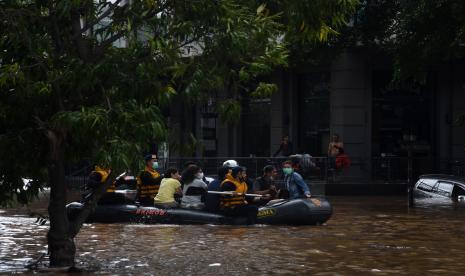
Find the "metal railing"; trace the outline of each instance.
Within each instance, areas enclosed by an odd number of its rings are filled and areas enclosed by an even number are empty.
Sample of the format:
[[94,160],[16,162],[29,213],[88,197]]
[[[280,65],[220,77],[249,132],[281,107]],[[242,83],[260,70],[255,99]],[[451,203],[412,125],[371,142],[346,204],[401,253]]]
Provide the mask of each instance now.
[[[311,159],[314,166],[307,167],[299,166],[299,172],[307,179],[329,182],[348,182],[355,181],[393,183],[406,182],[408,178],[408,157],[375,157],[367,159],[363,158],[352,158],[350,167],[339,169],[334,165],[334,159],[326,157],[312,157]],[[267,165],[274,165],[281,173],[282,162],[291,158],[248,157],[225,157],[203,158],[171,158],[165,162],[165,167],[173,167],[182,170],[187,162],[193,162],[200,166],[207,175],[216,175],[218,169],[224,161],[232,159],[236,160],[240,165],[246,167],[248,176],[254,178],[261,175],[263,167]],[[465,159],[457,159],[453,160],[445,159],[438,159],[426,157],[416,157],[411,160],[414,179],[423,174],[447,174],[465,177]]]
[[[334,164],[334,159],[326,157],[312,157],[311,160],[313,165],[308,167],[297,165],[299,171],[308,182],[327,184],[334,183],[352,183],[356,184],[365,183],[381,184],[400,183],[406,183],[408,178],[408,157],[376,157],[368,159],[358,158],[352,158],[350,168],[337,169]],[[234,159],[241,165],[247,168],[247,176],[252,179],[262,175],[263,166],[272,165],[276,167],[279,175],[278,179],[283,179],[282,172],[282,163],[291,158],[249,157],[184,157],[182,158],[171,158],[158,161],[162,165],[159,172],[163,172],[167,167],[174,167],[181,171],[185,168],[185,164],[192,161],[203,169],[205,175],[215,178],[219,167],[221,167],[224,161]],[[447,174],[465,177],[465,159],[446,160],[423,157],[425,158],[412,158],[412,176],[415,181],[419,175],[426,174]],[[67,174],[68,185],[74,188],[83,187],[86,183],[89,172],[89,167],[85,166],[72,173]]]

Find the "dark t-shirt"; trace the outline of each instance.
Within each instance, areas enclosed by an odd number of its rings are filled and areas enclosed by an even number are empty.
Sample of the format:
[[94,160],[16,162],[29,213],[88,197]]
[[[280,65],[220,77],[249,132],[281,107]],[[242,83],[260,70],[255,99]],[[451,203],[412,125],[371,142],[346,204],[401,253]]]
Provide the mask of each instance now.
[[262,191],[270,189],[271,184],[272,186],[272,181],[268,180],[263,177],[258,177],[255,181],[253,185],[253,191]]
[[[218,194],[213,194],[210,193],[206,194],[206,201],[205,199],[206,210],[213,212],[217,212],[219,209],[220,199],[220,195]],[[215,180],[208,184],[208,191],[220,191],[221,180]]]

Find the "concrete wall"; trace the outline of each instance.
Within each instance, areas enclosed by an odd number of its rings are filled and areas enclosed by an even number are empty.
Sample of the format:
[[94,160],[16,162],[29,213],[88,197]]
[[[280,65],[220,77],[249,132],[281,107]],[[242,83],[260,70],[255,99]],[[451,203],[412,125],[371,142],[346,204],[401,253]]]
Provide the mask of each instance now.
[[363,176],[367,173],[366,166],[366,161],[371,155],[371,126],[370,122],[371,112],[371,76],[364,54],[344,52],[338,59],[334,61],[331,67],[331,84],[330,107],[330,128],[331,134],[337,133],[341,136],[344,143],[345,150],[352,160],[354,164],[345,173],[346,176],[356,177]]
[[240,152],[242,141],[240,138],[240,125],[232,126],[225,124],[218,120],[216,133],[217,137],[217,156],[222,157],[229,157],[238,156]]

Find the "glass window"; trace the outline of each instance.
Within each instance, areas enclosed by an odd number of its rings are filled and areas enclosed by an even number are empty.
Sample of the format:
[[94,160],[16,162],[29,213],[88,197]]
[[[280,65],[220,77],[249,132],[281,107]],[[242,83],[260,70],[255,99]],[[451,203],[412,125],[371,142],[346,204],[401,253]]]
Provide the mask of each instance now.
[[436,185],[437,181],[438,180],[428,179],[420,179],[418,184],[417,185],[417,189],[424,191],[432,192],[434,186]]
[[454,184],[453,183],[440,181],[434,188],[433,191],[438,194],[443,196],[450,197],[451,197],[454,186]]
[[415,156],[429,155],[430,151],[432,130],[431,103],[432,92],[427,88],[433,85],[423,85],[410,80],[397,83],[392,83],[392,71],[381,71],[375,70],[373,73],[372,85],[373,89],[372,120],[373,141],[372,146],[372,152],[373,156],[378,156],[382,153],[398,156],[407,156],[406,146],[403,140],[403,134],[412,134],[416,136],[414,151]]

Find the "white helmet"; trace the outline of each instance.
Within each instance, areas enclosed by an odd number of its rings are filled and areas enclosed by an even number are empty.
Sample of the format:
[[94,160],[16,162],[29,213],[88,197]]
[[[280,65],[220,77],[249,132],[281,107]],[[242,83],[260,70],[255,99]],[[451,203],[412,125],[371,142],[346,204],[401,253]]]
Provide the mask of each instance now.
[[223,167],[231,168],[235,167],[239,166],[238,165],[237,161],[233,160],[228,160],[223,163]]

